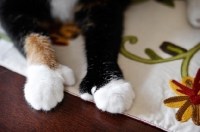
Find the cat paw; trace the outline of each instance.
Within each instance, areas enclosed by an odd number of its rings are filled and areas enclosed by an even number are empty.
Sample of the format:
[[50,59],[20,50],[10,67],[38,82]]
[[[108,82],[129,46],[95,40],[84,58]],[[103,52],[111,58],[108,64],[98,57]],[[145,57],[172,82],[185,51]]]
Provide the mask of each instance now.
[[113,80],[111,81],[107,84],[103,86],[97,90],[96,91],[96,87],[94,87],[92,88],[92,92],[94,97],[94,101],[96,105],[100,110],[105,111],[112,113],[122,113],[127,110],[132,106],[133,99],[135,98],[135,95],[133,90],[130,84],[122,79],[118,80]]
[[55,107],[59,102],[61,102],[64,96],[64,86],[63,84],[69,85],[73,85],[75,82],[73,71],[70,68],[60,65],[58,69],[54,70],[53,70],[46,66],[42,65],[32,65],[28,68],[28,72],[27,81],[25,85],[24,91],[24,95],[26,100],[30,105],[33,108],[37,110],[41,110],[48,111]]

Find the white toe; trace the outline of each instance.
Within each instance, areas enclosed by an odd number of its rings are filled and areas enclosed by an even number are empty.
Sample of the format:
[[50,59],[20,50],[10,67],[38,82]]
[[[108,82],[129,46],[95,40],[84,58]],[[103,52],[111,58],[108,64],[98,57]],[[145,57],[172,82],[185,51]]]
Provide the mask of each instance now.
[[75,84],[75,79],[73,70],[66,66],[62,65],[60,65],[60,72],[64,80],[64,84],[67,85],[69,85],[70,86]]
[[88,93],[83,93],[85,94],[81,94],[80,96],[83,100],[88,101],[93,101],[93,96],[92,95]]
[[94,94],[96,90],[96,86],[95,86],[91,89],[91,93]]
[[131,107],[133,100],[135,97],[135,95],[131,86],[129,83],[124,81],[125,80],[119,79],[121,80],[113,80],[101,88],[96,91],[93,96],[94,96],[94,100],[97,107],[103,111],[106,111],[112,113],[121,113],[127,110]]

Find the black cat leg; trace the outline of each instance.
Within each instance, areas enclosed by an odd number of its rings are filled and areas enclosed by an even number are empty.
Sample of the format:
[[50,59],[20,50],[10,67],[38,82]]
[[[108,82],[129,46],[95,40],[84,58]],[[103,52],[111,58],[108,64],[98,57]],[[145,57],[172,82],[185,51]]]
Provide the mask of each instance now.
[[81,98],[85,100],[94,100],[96,105],[99,109],[113,113],[121,113],[131,107],[133,98],[134,98],[134,93],[131,86],[128,82],[124,81],[122,73],[117,63],[117,59],[119,51],[120,46],[123,27],[123,15],[125,7],[125,1],[117,0],[110,1],[105,3],[104,1],[101,5],[95,3],[89,6],[83,2],[83,6],[81,10],[76,13],[76,20],[80,25],[84,34],[86,43],[85,44],[86,53],[87,61],[87,73],[80,85],[80,90]]

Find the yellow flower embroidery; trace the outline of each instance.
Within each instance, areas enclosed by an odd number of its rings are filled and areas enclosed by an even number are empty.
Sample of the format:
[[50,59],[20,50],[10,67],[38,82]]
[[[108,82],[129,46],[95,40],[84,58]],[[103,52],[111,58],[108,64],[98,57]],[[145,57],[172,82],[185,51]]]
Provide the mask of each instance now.
[[172,80],[170,82],[170,86],[171,88],[178,96],[171,97],[165,100],[164,99],[164,104],[169,107],[174,108],[179,108],[175,116],[178,121],[183,122],[184,122],[192,118],[194,124],[199,125],[200,125],[200,69],[199,69],[194,79],[190,77],[186,77],[182,79],[182,83],[176,82],[178,81]]

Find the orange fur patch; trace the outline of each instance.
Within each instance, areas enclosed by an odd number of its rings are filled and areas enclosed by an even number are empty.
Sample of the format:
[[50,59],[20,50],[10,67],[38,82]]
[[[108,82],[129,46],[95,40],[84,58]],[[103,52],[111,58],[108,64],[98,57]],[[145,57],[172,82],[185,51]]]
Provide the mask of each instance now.
[[52,69],[54,69],[58,68],[58,63],[55,56],[54,50],[52,49],[51,42],[49,38],[38,34],[32,34],[27,37],[26,36],[25,43],[25,48],[27,55],[28,62],[31,64],[41,64],[46,65]]

